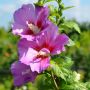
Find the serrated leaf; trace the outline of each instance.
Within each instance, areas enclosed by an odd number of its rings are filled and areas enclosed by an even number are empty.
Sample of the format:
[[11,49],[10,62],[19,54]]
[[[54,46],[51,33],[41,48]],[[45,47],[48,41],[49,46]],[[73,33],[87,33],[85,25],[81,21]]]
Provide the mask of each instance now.
[[70,68],[73,64],[73,60],[72,62],[71,58],[67,57],[65,57],[65,62],[64,60],[63,66],[66,68]]
[[57,65],[58,64],[53,61],[51,61],[51,66],[54,73],[57,77],[61,77],[62,79],[66,80],[65,76],[61,69],[59,69],[61,68]]
[[63,30],[67,31],[65,30],[73,29],[77,31],[79,33],[80,33],[80,29],[78,25],[79,24],[74,23],[76,22],[69,21],[71,22],[68,21],[66,22],[65,22],[60,26]]

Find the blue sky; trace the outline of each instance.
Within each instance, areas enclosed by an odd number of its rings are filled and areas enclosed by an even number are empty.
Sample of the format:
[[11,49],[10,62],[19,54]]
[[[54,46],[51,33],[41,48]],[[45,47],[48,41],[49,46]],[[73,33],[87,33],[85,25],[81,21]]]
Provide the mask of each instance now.
[[[90,0],[63,0],[63,2],[64,2],[66,6],[71,5],[77,6],[75,8],[65,11],[64,10],[64,14],[68,20],[70,18],[75,18],[79,21],[81,22],[84,21],[90,21],[90,15],[89,17],[90,13]],[[38,1],[36,0],[0,0],[0,26],[8,27],[9,23],[9,22],[13,20],[13,15],[14,11],[20,7],[21,7],[22,4],[31,3]]]

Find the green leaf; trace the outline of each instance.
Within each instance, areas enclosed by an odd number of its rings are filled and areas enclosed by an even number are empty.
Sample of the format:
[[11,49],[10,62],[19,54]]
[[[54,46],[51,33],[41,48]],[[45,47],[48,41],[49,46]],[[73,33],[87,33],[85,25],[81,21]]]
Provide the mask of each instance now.
[[85,84],[80,82],[76,83],[70,84],[63,84],[61,88],[61,90],[90,90],[88,89],[87,89]]
[[73,26],[75,30],[79,33],[80,33],[80,29],[78,25],[79,24],[73,23]]
[[43,6],[43,3],[35,3],[36,6]]
[[51,64],[52,70],[57,77],[61,77],[62,79],[66,80],[65,76],[61,69],[58,65],[56,65],[58,64],[53,61],[51,61]]
[[70,46],[74,46],[75,45],[74,41],[72,41],[69,37],[69,44],[66,45]]
[[74,29],[75,30],[79,33],[80,33],[80,29],[78,25],[79,24],[75,24],[77,23],[70,21],[66,21],[68,22],[64,22],[60,27],[63,29],[61,30],[65,30],[65,31],[70,29]]
[[54,73],[56,76],[62,78],[65,82],[67,78],[71,72],[70,68],[72,65],[73,64],[70,58],[67,57],[66,60],[62,60],[62,63],[58,63],[54,61],[49,62],[51,63],[51,69]]
[[45,0],[45,3],[54,1],[56,0]]
[[90,90],[90,82],[86,82],[86,86],[88,89],[89,90]]
[[73,64],[73,62],[70,57],[68,57],[60,55],[56,55],[52,57],[52,60],[56,62],[54,63],[56,63],[60,66],[58,67],[63,67],[67,69],[70,69]]
[[68,7],[64,7],[63,11],[64,10],[70,9],[76,6],[66,6]]
[[72,58],[66,57],[65,56],[65,60],[62,65],[63,65],[63,67],[68,69],[71,68],[72,64],[73,66],[73,61],[70,59]]
[[49,2],[56,1],[54,0],[38,0],[40,1],[35,4],[41,6],[42,6],[47,3]]

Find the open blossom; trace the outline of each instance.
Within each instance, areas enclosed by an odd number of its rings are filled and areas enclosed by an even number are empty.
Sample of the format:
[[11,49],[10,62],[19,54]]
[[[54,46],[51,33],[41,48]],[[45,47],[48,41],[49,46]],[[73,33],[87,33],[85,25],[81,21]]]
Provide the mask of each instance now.
[[37,75],[37,72],[32,72],[29,66],[28,66],[24,64],[19,61],[20,62],[14,62],[11,66],[11,71],[14,77],[14,85],[16,86],[20,86],[28,82],[33,82],[35,79]]
[[29,41],[25,39],[21,39],[19,42],[18,46],[19,50],[19,60],[23,63],[27,65],[30,65],[31,69],[33,72],[36,71],[39,73],[48,68],[49,65],[50,67],[50,56],[59,54],[63,51],[65,51],[65,49],[64,45],[67,45],[68,44],[68,40],[69,38],[64,34],[59,34],[58,32],[58,28],[56,26],[53,25],[49,26],[47,29],[46,27],[43,33],[42,31],[42,34],[34,40],[33,41]]
[[28,4],[24,5],[19,9],[16,11],[15,10],[14,17],[14,22],[12,26],[12,33],[16,35],[19,35],[23,38],[27,38],[28,40],[32,38],[33,36],[38,35],[40,31],[44,31],[42,30],[47,27],[50,23],[48,20],[49,11],[48,7],[38,6],[34,6],[31,4]]

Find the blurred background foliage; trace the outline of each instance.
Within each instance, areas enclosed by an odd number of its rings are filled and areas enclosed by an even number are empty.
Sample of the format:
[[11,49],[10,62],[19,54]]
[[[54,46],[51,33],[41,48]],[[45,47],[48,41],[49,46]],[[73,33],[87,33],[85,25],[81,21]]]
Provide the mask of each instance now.
[[[43,90],[47,90],[47,86],[48,90],[52,90],[52,89],[48,89],[52,87],[49,85],[52,83],[48,82],[52,79],[48,76],[50,75],[45,76],[47,75],[42,75],[38,76],[34,84],[33,85],[30,83],[25,86],[21,87],[23,88],[17,89],[19,88],[14,89],[13,83],[13,79],[11,74],[10,71],[10,67],[11,63],[18,59],[17,47],[18,37],[15,36],[11,34],[10,29],[9,27],[8,30],[4,30],[6,29],[1,27],[0,30],[0,90],[42,90],[42,86],[43,88],[44,86]],[[72,69],[76,70],[77,72],[81,74],[81,79],[83,82],[90,81],[90,23],[79,23],[74,20],[73,21],[77,22],[81,30],[81,33],[80,34],[75,31],[72,29],[70,29],[70,30],[66,32],[71,39],[76,43],[74,46],[68,48],[67,46],[67,51],[63,53],[66,55],[70,57],[71,57],[74,62],[74,66],[73,64]],[[46,83],[44,82],[46,82],[49,84],[45,85]],[[45,78],[48,77],[48,80]],[[38,88],[38,89],[36,88],[37,86]],[[40,85],[41,87],[39,87]],[[27,89],[28,88],[30,89]]]

